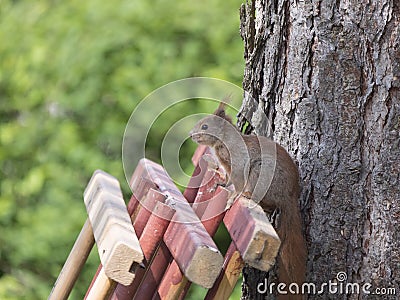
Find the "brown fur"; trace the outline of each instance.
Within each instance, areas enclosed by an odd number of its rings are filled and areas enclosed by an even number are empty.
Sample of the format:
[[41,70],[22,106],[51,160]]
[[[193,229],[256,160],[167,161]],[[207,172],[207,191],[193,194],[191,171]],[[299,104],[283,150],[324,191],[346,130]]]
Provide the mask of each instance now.
[[[266,212],[270,213],[277,208],[280,212],[276,230],[282,242],[278,259],[278,275],[279,281],[288,284],[295,282],[301,285],[305,279],[307,250],[302,230],[302,222],[299,205],[299,177],[297,167],[287,152],[280,145],[265,137],[250,135],[244,135],[233,125],[230,117],[226,115],[225,110],[226,103],[221,103],[213,115],[208,116],[199,121],[190,133],[193,140],[199,143],[213,147],[216,155],[229,176],[237,193],[241,192],[244,196],[255,196],[255,188],[257,181],[270,183],[269,189],[260,198],[260,204]],[[262,172],[261,165],[273,169]],[[302,298],[300,296],[290,295],[290,299]],[[260,174],[266,177],[260,179]]]

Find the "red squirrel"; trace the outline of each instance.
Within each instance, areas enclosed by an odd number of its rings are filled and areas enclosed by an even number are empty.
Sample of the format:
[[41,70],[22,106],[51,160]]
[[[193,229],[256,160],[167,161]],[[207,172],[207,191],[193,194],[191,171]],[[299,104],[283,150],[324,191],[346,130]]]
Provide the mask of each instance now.
[[301,285],[305,280],[307,250],[302,230],[302,222],[299,204],[299,173],[296,165],[284,148],[267,137],[243,134],[232,124],[232,120],[225,112],[225,103],[222,102],[214,114],[205,117],[198,122],[190,132],[190,137],[199,144],[210,146],[214,151],[220,163],[227,173],[229,180],[234,186],[236,194],[240,194],[259,203],[266,213],[270,213],[279,208],[280,213],[276,230],[281,240],[281,246],[278,257],[278,280],[287,284],[294,283]]

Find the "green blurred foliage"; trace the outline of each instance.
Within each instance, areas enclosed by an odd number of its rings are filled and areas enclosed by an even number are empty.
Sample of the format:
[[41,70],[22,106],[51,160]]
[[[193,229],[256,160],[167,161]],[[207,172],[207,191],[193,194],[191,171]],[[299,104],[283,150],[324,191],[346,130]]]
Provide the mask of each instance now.
[[[121,143],[126,123],[136,104],[153,90],[171,81],[192,76],[205,76],[221,78],[240,85],[243,67],[242,44],[239,34],[239,0],[221,1],[216,0],[198,1],[107,1],[55,1],[1,0],[0,5],[0,260],[0,299],[46,299],[86,217],[82,196],[85,187],[94,170],[101,168],[120,179],[125,195],[130,195],[124,178],[121,160]],[[93,251],[70,299],[81,299],[99,263],[96,251]]]

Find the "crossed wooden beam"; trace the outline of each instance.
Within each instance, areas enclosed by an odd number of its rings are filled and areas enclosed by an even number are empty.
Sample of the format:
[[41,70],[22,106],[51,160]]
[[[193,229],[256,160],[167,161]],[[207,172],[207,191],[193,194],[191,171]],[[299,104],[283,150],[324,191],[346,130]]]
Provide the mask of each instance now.
[[[237,196],[234,201],[230,200],[231,191],[220,184],[225,181],[223,173],[215,168],[209,158],[210,153],[207,147],[199,146],[192,159],[195,169],[188,186],[182,195],[163,167],[147,159],[141,159],[131,179],[130,184],[133,194],[127,206],[125,206],[118,180],[103,171],[95,171],[84,193],[84,200],[89,218],[85,223],[67,259],[48,299],[67,299],[93,246],[96,241],[101,262],[84,299],[183,299],[192,282],[209,289],[205,299],[228,299],[239,277],[244,263],[266,272],[274,264],[280,245],[280,240],[261,207],[247,198]],[[223,221],[232,239],[224,258],[212,239],[222,221]]]

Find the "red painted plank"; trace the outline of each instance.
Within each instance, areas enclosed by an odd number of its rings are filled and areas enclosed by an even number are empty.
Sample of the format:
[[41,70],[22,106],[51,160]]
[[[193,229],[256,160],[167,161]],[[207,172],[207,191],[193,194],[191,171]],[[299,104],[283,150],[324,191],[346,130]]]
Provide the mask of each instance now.
[[[151,184],[165,195],[171,199],[173,199],[172,195],[180,194],[162,167],[146,159],[141,159],[134,173],[135,176],[140,176],[140,179],[133,178],[131,181],[131,185],[137,188],[140,193],[141,186],[147,187],[143,183],[143,182],[147,183],[147,186],[151,186]],[[133,289],[138,289],[136,294],[148,293],[153,288],[152,292],[150,294],[152,295],[156,289],[171,259],[171,256],[165,245],[162,244],[156,254],[146,274],[143,279],[143,274],[138,274],[138,279],[134,281],[134,285]],[[162,211],[157,212],[156,216],[161,219],[169,222],[171,216],[161,210]],[[144,207],[147,207],[146,203],[142,203]],[[146,210],[146,208],[142,208],[142,210]],[[140,273],[144,271],[138,270]]]
[[165,201],[166,197],[165,195],[160,192],[153,189],[150,189],[147,194],[145,198],[141,203],[141,208],[137,214],[136,218],[133,221],[133,225],[136,233],[138,237],[141,237],[143,231],[154,209],[159,202],[163,203]]
[[[172,218],[174,211],[171,207],[158,201],[153,210],[153,214],[151,214],[144,228],[139,240],[144,255],[148,264],[152,258],[168,226],[170,218]],[[135,278],[131,285],[128,286],[118,285],[111,299],[113,300],[117,299],[121,300],[132,299],[141,283],[146,271],[144,268],[137,268],[135,272]],[[170,217],[166,219],[159,217],[161,213]]]
[[170,260],[170,254],[165,244],[161,242],[159,247],[149,268],[146,273],[144,278],[138,289],[134,298],[132,299],[143,300],[149,300],[153,298],[154,291],[156,291],[157,287],[163,276]]
[[238,251],[233,241],[231,243],[225,255],[224,260],[224,264],[220,274],[218,278],[211,289],[206,294],[205,300],[222,299],[228,299],[234,289],[241,272],[244,264],[243,260],[240,255],[239,251]]
[[[215,192],[215,184],[212,182],[219,182],[221,178],[220,178],[218,172],[217,175],[214,171],[210,171],[207,173],[215,174],[212,178],[214,179],[200,188],[198,196],[197,196],[193,207],[196,212],[202,220],[202,222],[210,236],[214,236],[224,216],[227,203],[228,197],[229,199],[230,191],[225,188],[218,186]],[[183,278],[181,285],[185,285],[185,286],[180,293],[179,299],[184,299],[190,287],[191,283],[190,281],[185,283],[185,281]],[[204,205],[207,205],[205,209],[196,209],[199,207],[204,207]],[[209,179],[206,177],[204,181],[206,182]],[[172,290],[177,290],[177,289],[172,287]],[[210,198],[211,194],[213,196]]]
[[[173,183],[163,168],[159,165],[146,159],[142,159],[141,162],[145,167],[147,171],[146,178],[156,183],[160,191],[175,200],[176,212],[164,236],[164,241],[180,268],[190,280],[206,287],[211,286],[219,272],[219,269],[222,265],[222,257],[215,244],[186,200]],[[207,269],[208,275],[201,271],[204,266],[200,266],[200,262],[204,262],[208,264]]]
[[211,287],[214,281],[218,275],[223,262],[223,259],[214,242],[208,234],[204,227],[188,203],[177,203],[176,208],[176,212],[164,236],[164,241],[180,268],[188,279],[207,288]]
[[231,237],[245,262],[251,266],[260,270],[265,271],[269,270],[271,266],[275,263],[275,258],[278,252],[280,244],[280,239],[270,223],[263,209],[257,204],[251,200],[243,197],[238,197],[231,207],[226,213],[223,221]]
[[[197,227],[202,226],[197,217],[193,212],[183,196],[175,186],[162,167],[146,159],[142,159],[139,164],[137,174],[139,173],[142,177],[142,181],[146,180],[151,182],[155,182],[158,189],[175,201],[177,205],[185,207],[186,214],[179,214],[182,222],[182,217],[187,221],[197,222]],[[163,275],[158,273],[161,270],[165,269],[169,259],[165,258],[167,254],[164,250],[163,255],[158,255],[150,268],[148,275],[147,274],[138,290],[138,295],[143,295],[141,291],[148,290],[150,286],[156,286]],[[208,236],[203,227],[202,232],[203,236],[197,240],[204,243],[204,239],[209,239],[208,243],[213,246],[213,242],[209,236]],[[140,180],[132,180],[132,186],[140,186]],[[198,232],[196,237],[196,231],[192,234],[191,230],[185,230],[192,235],[194,234],[195,238],[200,236]],[[137,220],[143,220],[146,218],[138,216]],[[157,269],[153,269],[153,264],[158,265]],[[195,250],[199,247],[196,246],[192,248]],[[145,208],[147,203],[142,203]],[[161,259],[157,259],[157,257],[164,257]],[[184,225],[184,227],[188,227],[190,225]],[[139,198],[141,196],[137,194]],[[190,260],[190,257],[186,258]]]
[[[127,206],[130,215],[134,224],[135,231],[140,238],[142,232],[151,213],[149,210],[152,210],[157,202],[166,200],[164,195],[154,189],[158,187],[154,182],[149,179],[148,170],[146,167],[145,160],[142,160],[138,165],[133,174],[130,183],[133,194]],[[130,299],[129,296],[130,292],[128,287],[118,284],[114,290],[113,297],[115,299],[117,291],[120,297],[116,299]],[[92,281],[91,286],[93,285],[102,266],[100,265]],[[147,209],[140,208],[143,204]],[[138,220],[135,225],[134,220]],[[165,212],[167,217],[168,212]],[[141,215],[137,217],[138,213]],[[169,216],[170,219],[173,216]],[[88,291],[90,291],[90,286]]]
[[[214,235],[219,225],[222,220],[229,194],[228,190],[217,185],[225,180],[219,172],[207,168],[208,163],[203,159],[199,159],[198,162],[203,165],[203,169],[207,169],[204,175],[194,202],[193,208],[199,218],[201,218],[207,232],[212,236]],[[190,283],[183,275],[175,261],[173,261],[167,270],[165,275],[158,289],[159,296],[163,299],[175,299],[179,294],[182,299],[190,286]]]

